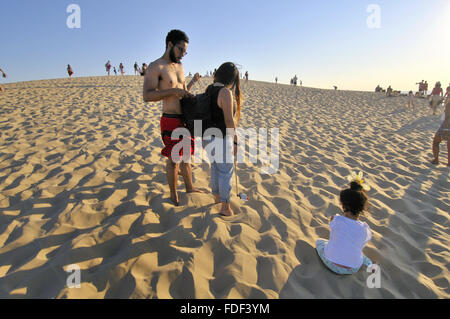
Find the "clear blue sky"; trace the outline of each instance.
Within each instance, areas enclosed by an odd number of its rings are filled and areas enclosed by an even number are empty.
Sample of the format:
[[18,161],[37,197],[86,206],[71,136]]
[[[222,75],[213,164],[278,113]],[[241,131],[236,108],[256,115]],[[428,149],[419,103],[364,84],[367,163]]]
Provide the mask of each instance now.
[[[150,62],[162,56],[165,46],[164,40],[169,30],[177,28],[186,32],[190,38],[188,53],[183,62],[186,73],[212,70],[228,60],[243,65],[242,72],[248,70],[252,80],[273,81],[276,75],[281,83],[287,83],[296,73],[306,86],[329,88],[336,85],[343,89],[372,90],[379,84],[401,90],[416,89],[414,83],[422,79],[432,83],[439,80],[446,87],[450,81],[450,0],[336,0],[321,1],[285,0],[271,1],[243,0],[221,1],[193,0],[188,1],[118,0],[1,0],[0,38],[0,66],[9,76],[1,82],[11,82],[66,77],[66,65],[71,63],[76,76],[105,75],[104,65],[109,58],[116,67],[122,61],[130,75],[134,63]],[[69,14],[65,9],[73,3],[81,7],[81,29],[69,29],[65,23]],[[369,4],[378,4],[380,8],[381,28],[371,29],[367,27]]]

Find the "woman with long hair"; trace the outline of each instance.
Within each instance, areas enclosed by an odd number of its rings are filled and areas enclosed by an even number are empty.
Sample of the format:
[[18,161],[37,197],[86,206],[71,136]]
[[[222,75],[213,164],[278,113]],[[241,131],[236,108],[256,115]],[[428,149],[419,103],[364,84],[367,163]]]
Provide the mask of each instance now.
[[242,95],[241,95],[239,71],[234,63],[228,62],[221,65],[214,74],[214,83],[210,86],[217,88],[213,91],[211,103],[211,111],[213,127],[222,133],[212,137],[215,152],[214,156],[210,156],[211,166],[211,184],[212,192],[215,197],[216,203],[222,203],[220,214],[223,216],[231,216],[234,214],[230,204],[231,183],[234,170],[234,157],[237,153],[237,139],[236,130],[240,120]]

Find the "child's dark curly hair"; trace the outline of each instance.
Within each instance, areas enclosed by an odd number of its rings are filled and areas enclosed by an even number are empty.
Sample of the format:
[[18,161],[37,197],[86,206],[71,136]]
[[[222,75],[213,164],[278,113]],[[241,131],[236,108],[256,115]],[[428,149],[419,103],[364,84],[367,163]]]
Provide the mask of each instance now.
[[351,212],[354,216],[358,216],[365,210],[367,206],[368,198],[366,194],[362,187],[358,182],[355,181],[350,183],[350,188],[345,190],[341,191],[340,196],[340,201],[345,211]]

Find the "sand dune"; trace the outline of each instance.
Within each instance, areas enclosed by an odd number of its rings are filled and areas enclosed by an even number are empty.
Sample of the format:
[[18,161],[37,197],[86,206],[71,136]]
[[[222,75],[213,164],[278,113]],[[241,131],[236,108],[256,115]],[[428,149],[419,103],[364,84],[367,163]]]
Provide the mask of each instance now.
[[[143,103],[142,98],[142,78],[129,76],[62,79],[6,84],[0,100],[0,298],[450,298],[449,253],[450,169],[443,165],[435,167],[430,164],[432,138],[440,123],[439,116],[432,116],[425,101],[417,101],[415,109],[408,109],[406,97],[387,98],[382,94],[302,88],[251,81],[243,86],[244,101],[241,127],[280,128],[280,168],[276,175],[260,175],[261,163],[238,164],[239,187],[251,197],[245,204],[233,195],[233,208],[241,214],[228,218],[218,216],[220,205],[213,205],[213,196],[206,194],[186,194],[180,177],[180,207],[173,207],[169,201],[159,127],[160,103]],[[374,236],[364,252],[381,266],[381,289],[369,289],[366,284],[368,273],[363,270],[352,276],[340,277],[325,269],[315,251],[315,240],[329,237],[328,219],[339,211],[338,195],[351,171],[363,171],[370,185],[371,209],[363,218],[373,230]],[[209,164],[203,163],[194,166],[194,181],[198,187],[208,188]],[[81,288],[67,288],[68,267],[75,264],[81,268]],[[193,91],[201,93],[211,81],[203,78]],[[442,143],[441,162],[445,162],[446,148]]]

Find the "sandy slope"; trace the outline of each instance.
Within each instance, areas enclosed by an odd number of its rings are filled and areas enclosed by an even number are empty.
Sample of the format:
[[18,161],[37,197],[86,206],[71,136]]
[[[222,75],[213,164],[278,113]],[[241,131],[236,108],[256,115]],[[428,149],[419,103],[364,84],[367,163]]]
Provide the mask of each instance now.
[[[429,165],[432,136],[441,123],[438,117],[432,117],[424,101],[418,101],[415,110],[406,109],[407,99],[402,97],[388,98],[374,93],[331,91],[254,82],[244,85],[243,127],[280,128],[280,169],[276,175],[260,175],[261,164],[239,163],[239,185],[252,199],[244,204],[233,195],[233,206],[240,214],[231,218],[221,218],[211,195],[197,194],[187,195],[180,177],[181,207],[173,207],[169,202],[159,128],[160,103],[142,103],[142,77],[95,77],[39,81],[4,85],[6,92],[0,95],[0,297],[75,298],[294,298],[449,298],[449,210],[450,204],[449,167]],[[364,218],[373,230],[375,236],[365,250],[366,254],[381,265],[381,289],[369,289],[366,285],[368,273],[363,270],[354,276],[339,277],[324,268],[315,252],[315,240],[329,236],[328,219],[339,211],[338,195],[351,171],[363,170],[371,186],[371,212]],[[71,263],[81,267],[81,288],[68,289],[66,283],[69,273],[65,271]],[[194,179],[197,186],[208,189],[208,163],[194,166]],[[204,78],[194,91],[201,92],[210,81]],[[441,163],[445,163],[446,147],[442,143]]]

